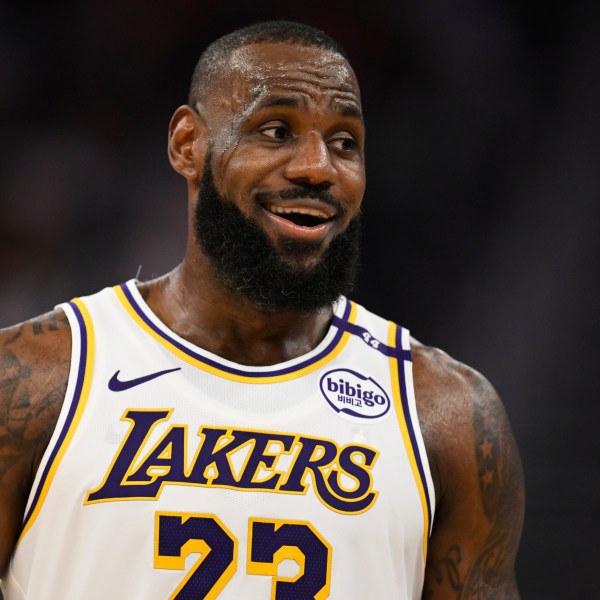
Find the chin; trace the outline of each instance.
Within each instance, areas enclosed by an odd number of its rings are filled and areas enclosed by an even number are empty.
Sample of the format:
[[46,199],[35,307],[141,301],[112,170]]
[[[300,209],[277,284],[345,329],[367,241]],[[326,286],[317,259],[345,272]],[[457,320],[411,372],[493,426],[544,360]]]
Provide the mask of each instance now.
[[325,250],[324,249],[317,252],[315,250],[308,253],[302,253],[296,252],[292,253],[284,252],[279,252],[279,255],[283,263],[292,269],[299,272],[307,272],[311,271],[319,265],[323,258]]

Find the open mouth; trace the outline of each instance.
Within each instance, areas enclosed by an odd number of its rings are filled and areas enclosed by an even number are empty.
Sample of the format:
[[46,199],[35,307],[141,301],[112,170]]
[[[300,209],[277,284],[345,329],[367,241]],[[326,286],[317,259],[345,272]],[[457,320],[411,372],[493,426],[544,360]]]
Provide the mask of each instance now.
[[326,214],[324,211],[318,209],[305,207],[285,207],[273,205],[266,205],[265,209],[277,216],[288,220],[297,226],[306,227],[315,227],[333,219],[333,215]]

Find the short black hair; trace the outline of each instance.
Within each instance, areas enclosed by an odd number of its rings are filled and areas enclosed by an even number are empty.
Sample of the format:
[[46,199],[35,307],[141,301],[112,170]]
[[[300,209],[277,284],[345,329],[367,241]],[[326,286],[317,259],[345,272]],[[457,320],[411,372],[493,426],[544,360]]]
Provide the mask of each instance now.
[[189,93],[188,103],[192,105],[198,100],[203,90],[211,84],[220,67],[234,50],[251,44],[270,43],[290,43],[308,47],[317,47],[337,53],[347,60],[347,55],[340,45],[323,31],[303,23],[281,20],[273,20],[253,24],[236,30],[219,38],[210,44],[201,55],[193,72]]

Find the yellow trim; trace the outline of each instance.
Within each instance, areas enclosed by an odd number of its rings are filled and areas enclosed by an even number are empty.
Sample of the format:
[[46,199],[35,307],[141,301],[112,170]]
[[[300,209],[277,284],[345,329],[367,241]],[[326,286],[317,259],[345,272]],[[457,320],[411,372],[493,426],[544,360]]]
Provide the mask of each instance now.
[[[54,476],[78,426],[85,409],[89,394],[93,373],[95,342],[93,325],[90,316],[86,307],[80,299],[74,299],[73,301],[77,306],[81,313],[87,335],[87,351],[83,384],[76,411],[71,422],[68,426],[68,431],[52,463],[33,512],[26,525],[20,535],[17,543],[19,543],[30,529],[38,516],[47,495]],[[76,365],[72,365],[71,368],[79,369],[79,363]],[[84,348],[80,349],[80,359]]]
[[[119,300],[127,312],[137,324],[157,341],[180,359],[197,368],[226,379],[238,382],[256,384],[274,383],[296,379],[314,371],[320,368],[335,358],[343,349],[351,336],[350,332],[344,331],[338,343],[328,354],[319,360],[301,369],[286,374],[270,376],[255,377],[233,374],[221,369],[214,367],[196,359],[179,349],[147,325],[131,305],[120,286],[114,286],[114,290]],[[354,323],[357,311],[356,304],[349,300],[351,306],[351,310],[348,321]]]
[[[399,425],[413,474],[417,487],[421,501],[423,511],[424,527],[423,545],[424,563],[426,562],[428,545],[429,529],[429,523],[427,501],[424,487],[425,483],[421,479],[415,455],[415,450],[411,442],[406,422],[406,416],[403,409],[400,387],[399,359],[390,355],[390,369],[392,381],[391,381],[395,407]],[[388,347],[395,348],[396,333],[398,325],[390,321],[388,333]]]

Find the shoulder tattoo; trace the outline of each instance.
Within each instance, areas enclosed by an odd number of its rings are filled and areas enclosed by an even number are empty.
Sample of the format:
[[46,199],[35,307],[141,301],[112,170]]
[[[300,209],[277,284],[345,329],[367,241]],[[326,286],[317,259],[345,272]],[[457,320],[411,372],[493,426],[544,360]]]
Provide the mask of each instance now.
[[52,433],[66,390],[68,374],[68,363],[58,364],[56,374],[47,366],[48,358],[41,360],[39,350],[32,352],[29,348],[35,344],[35,338],[68,326],[66,317],[61,311],[23,324],[9,331],[0,344],[0,483],[8,476],[15,467],[25,468],[23,461],[31,461],[31,470],[37,457],[41,455]]

